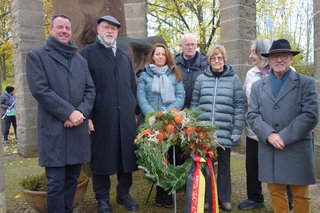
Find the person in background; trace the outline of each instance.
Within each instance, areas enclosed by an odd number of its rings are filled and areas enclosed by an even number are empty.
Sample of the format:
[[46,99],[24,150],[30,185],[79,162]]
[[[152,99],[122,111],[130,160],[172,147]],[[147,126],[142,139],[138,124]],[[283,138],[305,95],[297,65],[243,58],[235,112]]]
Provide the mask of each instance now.
[[268,53],[260,54],[268,59],[271,68],[270,75],[256,82],[252,86],[247,117],[248,122],[251,128],[258,137],[258,154],[259,180],[266,183],[271,197],[273,211],[276,213],[289,212],[289,205],[286,190],[286,185],[289,185],[292,193],[294,206],[293,205],[294,212],[310,212],[310,205],[309,184],[316,184],[315,163],[315,156],[314,143],[312,129],[317,125],[319,116],[318,111],[318,95],[315,80],[292,70],[291,65],[293,57],[299,53],[299,51],[293,51],[289,42],[285,39],[280,39],[273,42]]
[[194,83],[197,77],[204,72],[204,71],[209,65],[207,56],[197,50],[197,39],[195,35],[191,33],[187,33],[182,36],[180,41],[180,45],[182,52],[175,56],[174,60],[180,70],[182,75],[184,88],[186,93],[185,103],[183,108],[190,108],[190,104],[191,102]]
[[14,87],[10,86],[7,86],[5,89],[6,91],[2,93],[1,98],[0,96],[1,101],[2,115],[2,119],[4,119],[4,126],[5,124],[4,130],[4,134],[3,132],[4,138],[4,143],[5,145],[8,141],[8,137],[11,123],[14,129],[15,139],[17,139],[17,133],[16,114],[15,101],[15,97],[13,93],[14,91]]
[[56,15],[51,18],[49,32],[50,34],[46,41],[46,45],[33,49],[27,53],[26,62],[26,71],[28,83],[31,93],[38,103],[38,120],[37,124],[39,157],[39,165],[45,167],[45,172],[47,179],[47,202],[48,212],[70,213],[73,211],[72,205],[77,185],[77,180],[80,174],[82,163],[88,163],[90,160],[90,140],[88,132],[88,118],[91,112],[95,96],[95,89],[88,69],[86,60],[77,53],[77,48],[74,42],[72,42],[72,32],[70,19],[66,16],[62,15]]
[[[179,69],[173,61],[170,53],[167,47],[163,44],[158,43],[154,45],[149,62],[142,71],[138,72],[137,95],[138,104],[142,113],[143,117],[148,113],[153,112],[162,111],[164,107],[168,111],[175,109],[181,110],[183,106],[185,98],[185,92],[183,87],[182,78]],[[160,207],[162,206],[169,208],[173,206],[172,196],[160,186],[156,186],[157,191],[155,200],[155,204]],[[172,154],[169,149],[169,160],[172,160]]]
[[[243,201],[238,205],[239,209],[246,210],[264,207],[264,197],[262,193],[262,188],[261,183],[258,178],[258,139],[248,124],[246,119],[245,135],[246,133],[246,176],[247,196],[247,200]],[[265,39],[258,39],[253,41],[252,42],[249,57],[254,67],[247,72],[243,86],[245,92],[246,98],[247,103],[248,103],[251,91],[252,84],[260,79],[265,77],[269,73],[270,69],[267,58],[261,56],[261,53],[265,53],[270,49],[272,41]]]
[[230,161],[231,149],[233,148],[239,143],[242,130],[244,126],[244,94],[240,79],[235,73],[230,65],[226,64],[227,58],[227,54],[225,48],[221,45],[219,45],[209,48],[208,59],[210,65],[196,80],[192,96],[191,108],[196,108],[204,112],[197,119],[212,123],[218,127],[216,134],[218,141],[225,148],[219,147],[217,148],[218,156],[218,172],[217,176],[218,198],[221,208],[225,211],[232,211],[231,198],[231,180]]
[[97,93],[92,112],[91,119],[89,119],[89,130],[92,136],[92,145],[91,166],[93,185],[96,199],[98,202],[98,213],[107,213],[112,212],[110,201],[110,175],[117,174],[118,184],[116,190],[117,194],[116,201],[130,211],[137,211],[137,204],[129,193],[132,182],[132,172],[137,170],[136,157],[134,152],[136,148],[133,142],[136,134],[136,121],[135,117],[137,104],[136,99],[136,87],[135,76],[131,62],[127,54],[117,47],[116,41],[121,24],[117,19],[109,15],[98,18],[97,23],[97,37],[96,42],[83,48],[80,54],[87,60],[89,68]]

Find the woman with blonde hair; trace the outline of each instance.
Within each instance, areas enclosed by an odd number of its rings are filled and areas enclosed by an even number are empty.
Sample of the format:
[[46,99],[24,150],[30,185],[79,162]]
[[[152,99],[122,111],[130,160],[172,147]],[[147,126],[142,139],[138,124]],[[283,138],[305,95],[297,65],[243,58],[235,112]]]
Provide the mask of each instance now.
[[218,146],[218,171],[217,178],[218,198],[221,208],[225,211],[232,211],[231,198],[231,182],[230,159],[231,149],[235,147],[239,142],[244,124],[244,93],[242,89],[240,78],[235,73],[230,65],[226,64],[227,58],[227,53],[223,45],[217,45],[209,49],[208,55],[208,59],[210,66],[205,70],[203,74],[199,75],[195,83],[192,97],[191,108],[196,108],[204,112],[199,117],[200,120],[206,121],[211,123],[218,127],[216,134],[218,141],[224,148]]

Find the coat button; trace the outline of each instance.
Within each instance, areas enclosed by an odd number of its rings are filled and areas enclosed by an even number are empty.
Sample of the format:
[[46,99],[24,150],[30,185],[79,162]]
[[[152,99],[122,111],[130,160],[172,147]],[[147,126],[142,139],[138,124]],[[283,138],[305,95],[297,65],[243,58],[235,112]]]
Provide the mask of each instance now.
[[118,106],[119,111],[121,108],[121,106]]
[[278,124],[273,125],[276,127],[277,127],[280,125]]
[[278,109],[279,107],[280,106],[276,105],[275,104],[274,109]]

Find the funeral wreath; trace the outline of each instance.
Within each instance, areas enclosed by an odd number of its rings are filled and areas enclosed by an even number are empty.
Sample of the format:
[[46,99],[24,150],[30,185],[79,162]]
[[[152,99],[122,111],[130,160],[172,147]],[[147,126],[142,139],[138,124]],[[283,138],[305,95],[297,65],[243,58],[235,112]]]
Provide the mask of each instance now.
[[[171,192],[182,188],[185,184],[193,163],[190,154],[203,157],[205,158],[209,152],[212,157],[217,158],[216,149],[219,145],[214,132],[216,128],[215,126],[207,122],[197,120],[197,118],[201,113],[201,111],[195,110],[186,110],[180,111],[175,109],[168,111],[164,109],[163,111],[146,114],[145,122],[139,127],[137,136],[134,143],[137,145],[136,155],[139,168],[144,170],[146,177],[165,189]],[[183,155],[188,157],[187,158],[182,165],[175,165],[175,156],[169,158],[168,153],[169,149],[177,149],[182,150]]]

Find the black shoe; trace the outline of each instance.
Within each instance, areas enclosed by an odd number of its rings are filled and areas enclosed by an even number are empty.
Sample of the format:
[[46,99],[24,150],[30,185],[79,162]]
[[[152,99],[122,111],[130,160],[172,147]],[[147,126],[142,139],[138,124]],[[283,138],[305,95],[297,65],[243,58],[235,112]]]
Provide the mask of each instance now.
[[293,209],[293,205],[290,201],[289,203],[289,210],[291,211]]
[[230,202],[226,202],[228,203],[221,203],[220,205],[222,209],[223,210],[227,212],[233,211],[232,210],[232,206]]
[[251,200],[247,199],[249,200],[242,201],[238,206],[239,209],[244,210],[249,210],[253,209],[262,208],[264,207],[264,202],[258,202]]
[[170,208],[173,207],[173,200],[172,195],[169,195],[166,191],[164,194],[164,205],[166,208]]
[[118,197],[117,196],[116,200],[119,204],[124,206],[127,210],[132,211],[132,212],[137,211],[137,206],[136,202],[132,199],[130,195],[129,194],[124,196]]
[[157,189],[155,201],[155,205],[159,207],[161,207],[164,203],[164,194],[163,190],[159,190]]
[[110,203],[107,201],[100,200],[99,202],[98,200],[98,213],[112,213],[112,209]]

